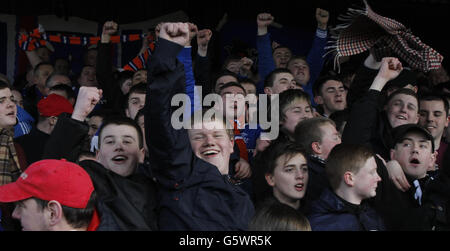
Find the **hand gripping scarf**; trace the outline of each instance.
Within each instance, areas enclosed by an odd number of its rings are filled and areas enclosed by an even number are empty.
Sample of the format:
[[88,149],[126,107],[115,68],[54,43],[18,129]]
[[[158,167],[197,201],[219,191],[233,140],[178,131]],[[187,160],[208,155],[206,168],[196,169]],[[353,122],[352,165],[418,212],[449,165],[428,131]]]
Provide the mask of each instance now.
[[384,56],[391,56],[396,55],[407,63],[411,68],[427,72],[431,70],[440,68],[443,57],[431,47],[425,44],[408,29],[402,24],[392,19],[381,16],[372,11],[366,0],[364,0],[365,10],[349,8],[346,14],[339,16],[338,20],[346,23],[337,26],[332,30],[336,35],[332,37],[335,40],[330,42],[334,44],[325,48],[330,50],[327,53],[335,52],[334,67],[339,69],[339,57],[356,55],[366,51],[372,49],[377,59],[381,59]]

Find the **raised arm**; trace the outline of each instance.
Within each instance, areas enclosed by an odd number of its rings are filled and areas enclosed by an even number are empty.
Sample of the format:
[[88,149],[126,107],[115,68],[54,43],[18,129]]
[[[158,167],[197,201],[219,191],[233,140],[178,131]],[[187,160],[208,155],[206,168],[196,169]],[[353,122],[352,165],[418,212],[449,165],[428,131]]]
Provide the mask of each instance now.
[[59,159],[63,158],[75,162],[88,135],[89,128],[85,120],[89,114],[94,108],[101,98],[102,91],[94,87],[81,87],[79,92],[74,110],[71,117],[64,114],[60,116],[56,125],[46,145],[44,152],[43,159]]
[[273,59],[271,41],[270,35],[268,32],[268,26],[274,22],[274,18],[271,14],[267,13],[260,13],[257,17],[257,39],[258,61],[258,68],[259,74],[261,81],[258,82],[257,87],[257,93],[263,93],[264,87],[264,80],[269,73],[275,69],[275,63]]
[[313,98],[312,87],[319,76],[323,68],[324,62],[325,48],[327,40],[327,29],[329,18],[329,11],[318,8],[317,7],[315,15],[317,23],[317,27],[314,39],[313,38],[312,46],[308,53],[306,60],[309,66],[310,70],[310,78],[308,82],[303,88]]
[[114,86],[113,74],[112,69],[111,44],[110,45],[111,36],[117,33],[118,29],[118,24],[112,21],[109,21],[104,24],[102,33],[101,37],[101,41],[98,45],[98,51],[96,71],[98,82],[104,93],[103,93],[106,98],[111,103],[114,97],[113,90],[115,88],[119,88],[118,86]]
[[198,29],[196,25],[188,22],[189,32],[189,39],[182,50],[177,57],[184,66],[185,75],[186,79],[186,94],[189,96],[191,104],[190,111],[187,111],[189,115],[194,109],[194,95],[195,83],[196,85],[193,69],[192,58],[192,54],[191,56],[192,50],[191,43],[192,39],[196,37],[198,32]]
[[186,44],[189,39],[189,33],[188,24],[180,23],[165,23],[161,25],[158,42],[156,44],[154,53],[148,67],[148,85],[145,108],[145,117],[146,139],[148,147],[151,165],[157,176],[163,176],[171,180],[179,180],[186,176],[190,171],[190,166],[193,156],[187,132],[185,129],[175,130],[171,122],[171,119],[174,108],[170,105],[174,95],[180,93],[185,93],[185,75],[182,64],[177,60],[177,56]]
[[206,95],[212,92],[211,79],[211,60],[208,54],[208,46],[210,41],[212,37],[212,31],[208,29],[204,29],[199,31],[198,30],[197,41],[197,52],[195,60],[194,69],[194,74],[197,86],[202,86],[203,90],[203,94]]
[[364,144],[368,145],[370,141],[372,132],[377,124],[379,113],[378,99],[385,84],[392,79],[396,78],[402,70],[402,65],[397,58],[383,58],[381,67],[370,88],[367,94],[356,101],[352,107],[350,117],[345,128],[343,136],[343,143]]

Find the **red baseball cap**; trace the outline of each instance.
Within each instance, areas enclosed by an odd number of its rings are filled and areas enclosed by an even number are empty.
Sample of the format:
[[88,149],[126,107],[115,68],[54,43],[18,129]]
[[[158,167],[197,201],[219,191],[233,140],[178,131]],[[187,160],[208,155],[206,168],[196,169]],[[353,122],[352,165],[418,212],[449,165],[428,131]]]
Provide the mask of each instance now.
[[67,99],[60,95],[54,94],[52,94],[42,99],[38,102],[37,106],[40,116],[47,117],[55,116],[59,116],[62,113],[67,113],[72,114],[73,112],[73,107],[72,105]]
[[27,168],[15,182],[0,186],[0,202],[6,203],[20,201],[34,197],[42,200],[49,201],[54,200],[67,207],[82,209],[86,207],[93,191],[94,187],[91,178],[85,170],[76,164],[63,160],[43,160],[34,163]]

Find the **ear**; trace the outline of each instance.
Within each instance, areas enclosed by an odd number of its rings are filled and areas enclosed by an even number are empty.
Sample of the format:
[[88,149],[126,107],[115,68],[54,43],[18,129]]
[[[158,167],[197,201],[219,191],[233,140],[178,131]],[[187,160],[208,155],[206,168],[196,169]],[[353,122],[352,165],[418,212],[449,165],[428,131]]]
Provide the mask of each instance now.
[[143,146],[143,148],[139,150],[139,159],[138,157],[139,163],[144,163],[145,157],[145,149]]
[[413,89],[414,92],[417,93],[418,93],[418,86],[414,86]]
[[353,173],[348,171],[344,173],[344,181],[347,186],[351,187],[355,186],[354,185]]
[[434,170],[435,165],[438,153],[438,151],[436,151],[430,155],[430,160],[429,164],[430,163],[428,167],[428,170]]
[[100,157],[100,152],[98,148],[96,151],[96,160],[98,161]]
[[32,76],[33,85],[34,83],[35,85],[38,81],[38,76],[37,75],[33,73]]
[[44,93],[45,95],[49,95],[50,89],[51,88],[45,87],[44,88]]
[[75,103],[75,99],[74,98],[70,98],[69,101],[72,105],[73,107]]
[[130,118],[130,113],[128,107],[127,109],[126,107],[125,112],[126,117]]
[[311,144],[311,148],[315,154],[321,154],[322,152],[321,147],[319,142],[312,142]]
[[58,118],[55,116],[51,116],[48,121],[50,122],[48,123],[52,126],[55,126],[57,122]]
[[233,153],[234,151],[234,146],[235,142],[234,138],[230,138],[231,144],[231,152],[229,153]]
[[52,227],[58,224],[62,221],[64,217],[61,204],[57,201],[53,200],[48,202],[46,210],[47,210],[48,216],[47,214],[48,219],[48,223],[50,227]]
[[270,95],[272,95],[272,88],[270,87],[265,87],[264,89],[264,93]]
[[271,174],[265,174],[265,178],[267,183],[269,186],[273,187],[275,186],[275,182],[273,180],[273,175]]
[[395,149],[391,149],[390,152],[390,159],[392,160],[396,160],[395,157]]
[[420,114],[418,112],[416,118],[416,119],[414,123],[414,124],[418,124],[420,118]]
[[323,97],[321,96],[315,96],[314,99],[314,101],[318,104],[322,105],[323,103]]

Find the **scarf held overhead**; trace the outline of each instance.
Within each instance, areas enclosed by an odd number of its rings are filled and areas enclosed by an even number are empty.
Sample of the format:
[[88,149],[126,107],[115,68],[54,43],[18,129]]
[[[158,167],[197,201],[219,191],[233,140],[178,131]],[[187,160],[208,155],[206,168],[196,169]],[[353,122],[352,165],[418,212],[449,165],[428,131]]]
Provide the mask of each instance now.
[[[28,33],[20,33],[18,39],[19,47],[24,51],[32,51],[44,46],[49,42],[66,44],[67,45],[80,45],[85,46],[96,45],[101,39],[101,37],[78,37],[74,36],[52,35],[47,35],[40,24],[39,27]],[[115,44],[120,43],[132,42],[141,40],[147,38],[149,42],[149,47],[144,53],[139,55],[123,68],[126,70],[135,72],[140,69],[144,69],[148,59],[155,47],[153,35],[141,34],[127,34],[129,35],[113,36],[111,38],[111,43]]]
[[331,42],[334,44],[325,48],[329,50],[327,54],[335,52],[334,67],[339,69],[339,58],[343,56],[350,56],[359,54],[370,49],[375,54],[377,59],[383,57],[396,55],[409,64],[410,68],[427,72],[431,70],[440,68],[443,60],[443,56],[429,46],[425,44],[408,29],[402,24],[393,19],[381,16],[372,11],[366,0],[364,0],[365,6],[364,10],[349,8],[346,14],[339,16],[337,19],[346,23],[334,27],[331,31],[336,34]]

